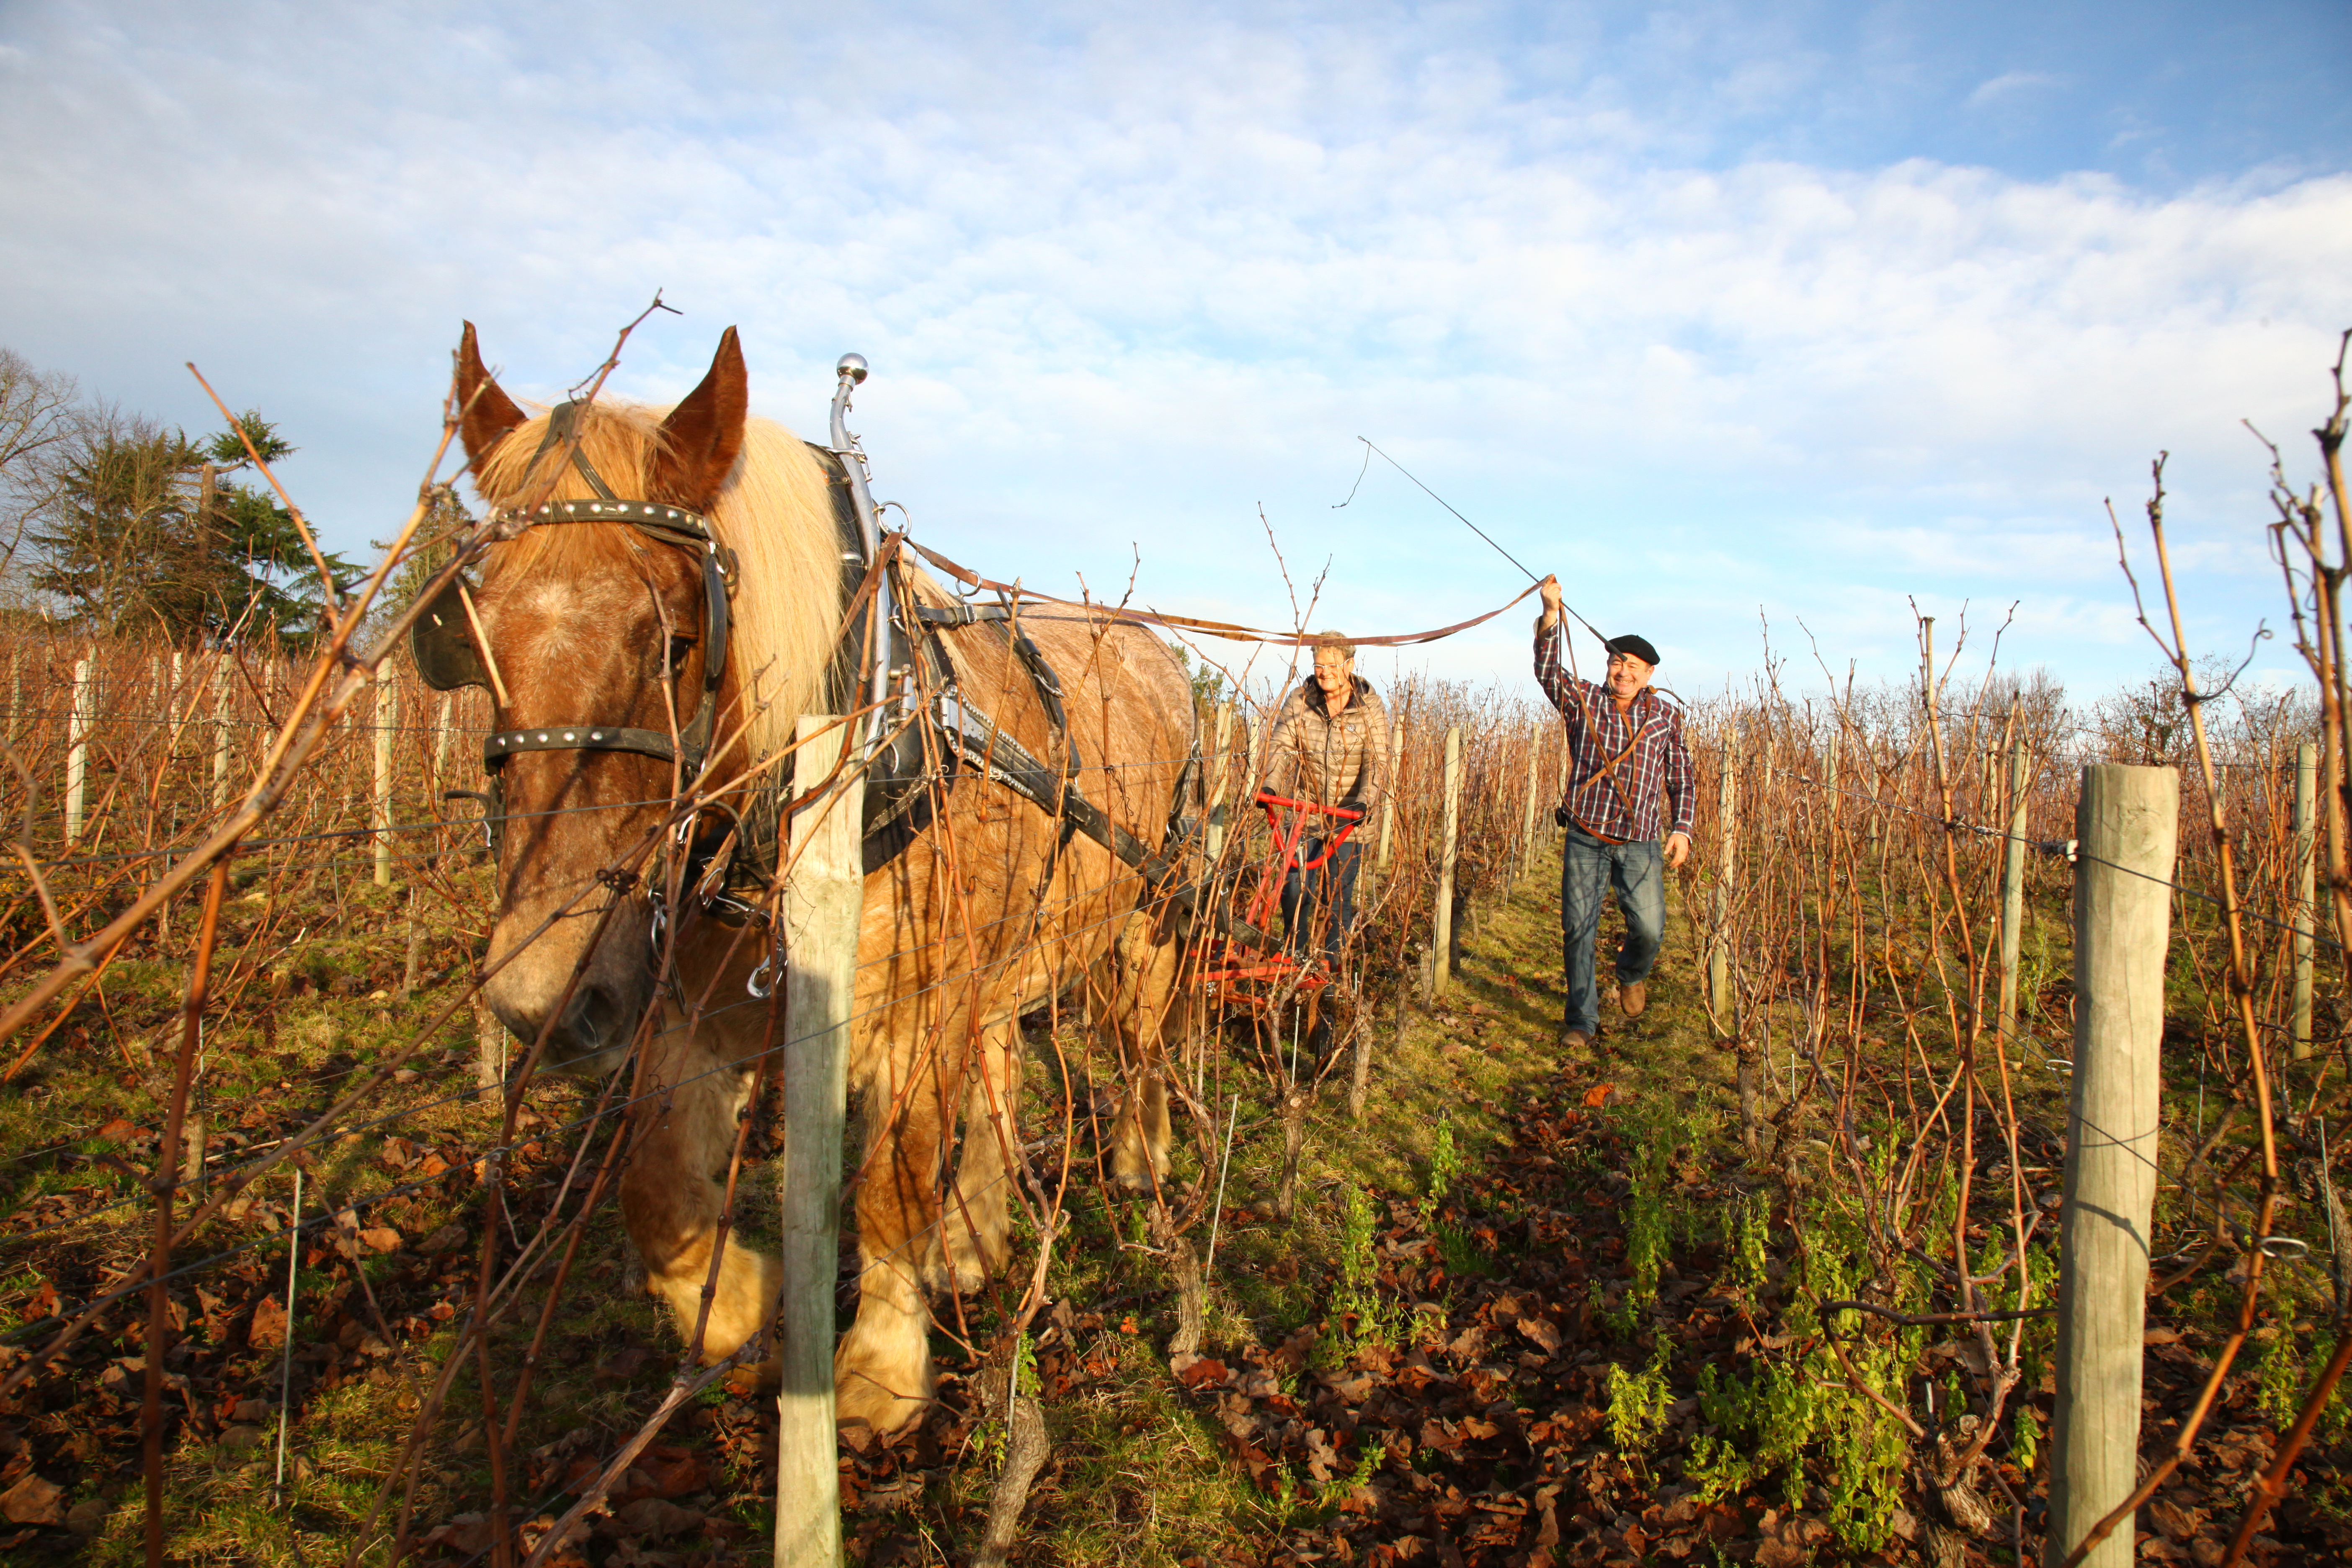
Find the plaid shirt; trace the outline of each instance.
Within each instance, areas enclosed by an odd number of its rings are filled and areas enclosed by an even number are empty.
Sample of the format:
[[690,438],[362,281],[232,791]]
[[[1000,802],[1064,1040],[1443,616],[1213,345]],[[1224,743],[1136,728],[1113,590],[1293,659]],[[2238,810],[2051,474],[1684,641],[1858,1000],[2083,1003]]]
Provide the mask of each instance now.
[[1559,640],[1538,617],[1534,647],[1535,674],[1545,693],[1562,714],[1570,746],[1571,781],[1565,801],[1570,819],[1590,833],[1613,839],[1633,841],[1662,839],[1662,795],[1671,805],[1670,832],[1689,833],[1694,816],[1693,771],[1678,713],[1654,690],[1645,688],[1635,699],[1630,713],[1621,713],[1606,689],[1563,673],[1559,661]]

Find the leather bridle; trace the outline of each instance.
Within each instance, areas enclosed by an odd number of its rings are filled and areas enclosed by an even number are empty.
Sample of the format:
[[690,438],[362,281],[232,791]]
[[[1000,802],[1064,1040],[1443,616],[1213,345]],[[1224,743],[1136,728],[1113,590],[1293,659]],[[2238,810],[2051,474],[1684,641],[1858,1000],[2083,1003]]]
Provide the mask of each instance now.
[[[625,524],[656,542],[690,552],[699,560],[704,602],[703,668],[699,701],[693,717],[673,736],[667,731],[591,721],[563,721],[495,731],[483,741],[483,764],[492,785],[482,799],[494,851],[503,811],[501,769],[509,757],[524,752],[623,751],[677,764],[681,788],[697,781],[707,761],[717,719],[718,694],[726,674],[731,641],[730,599],[737,578],[735,552],[713,535],[707,517],[683,507],[617,497],[575,444],[570,453],[572,464],[596,494],[594,499],[551,501],[535,508],[493,514],[501,536],[510,538],[530,527],[593,522]],[[422,679],[436,689],[490,685],[460,578],[445,589],[416,620],[411,633],[412,650]],[[565,402],[555,409],[525,480],[554,443],[570,436],[580,405]],[[479,792],[448,792],[452,797],[475,797]]]

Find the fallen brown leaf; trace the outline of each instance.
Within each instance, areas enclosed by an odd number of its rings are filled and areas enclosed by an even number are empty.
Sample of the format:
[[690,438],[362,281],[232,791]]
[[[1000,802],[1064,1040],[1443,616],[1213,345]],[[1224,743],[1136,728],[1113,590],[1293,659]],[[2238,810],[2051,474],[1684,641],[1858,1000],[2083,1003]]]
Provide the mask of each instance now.
[[0,1496],[0,1516],[18,1525],[56,1524],[62,1521],[63,1513],[59,1505],[64,1493],[62,1489],[47,1481],[36,1473],[28,1472]]
[[677,1505],[659,1498],[649,1497],[634,1501],[616,1512],[614,1521],[630,1533],[656,1538],[698,1529],[704,1521],[699,1511]]

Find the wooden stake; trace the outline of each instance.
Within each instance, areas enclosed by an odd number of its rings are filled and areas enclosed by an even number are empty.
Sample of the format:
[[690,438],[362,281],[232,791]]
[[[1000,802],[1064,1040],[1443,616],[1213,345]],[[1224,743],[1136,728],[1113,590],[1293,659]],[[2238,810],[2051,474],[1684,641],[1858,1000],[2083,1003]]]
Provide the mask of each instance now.
[[1208,862],[1213,868],[1220,861],[1227,832],[1228,816],[1225,798],[1231,771],[1230,746],[1234,710],[1234,704],[1228,700],[1217,704],[1203,847]]
[[472,1004],[477,1029],[476,1082],[478,1089],[486,1090],[497,1088],[505,1081],[507,1062],[507,1030],[487,1000],[478,991]]
[[[842,1561],[835,1389],[835,1292],[846,1070],[864,882],[861,852],[862,773],[850,770],[841,784],[793,816],[791,831],[796,860],[783,900],[789,963],[785,978],[783,1079],[788,1121],[782,1195],[783,1294],[778,1329],[782,1354],[774,1563],[781,1568],[834,1568]],[[798,727],[800,776],[821,779],[832,772],[848,729],[829,717],[803,716]]]
[[1448,728],[1446,738],[1442,851],[1433,919],[1432,993],[1442,996],[1452,979],[1453,900],[1455,871],[1461,780],[1461,732],[1458,725]]
[[287,1501],[286,1477],[286,1456],[290,1417],[290,1372],[296,1336],[295,1331],[301,1228],[303,1171],[298,1163],[293,1173],[293,1195],[289,1232],[289,1248],[284,1329],[281,1350],[281,1393],[277,1452],[276,1478],[272,1491],[272,1507],[283,1507]]
[[2027,818],[2026,755],[2021,741],[2011,745],[2009,761],[2009,786],[2011,805],[2003,868],[2000,924],[2000,969],[1998,1021],[1999,1033],[2004,1044],[2013,1044],[2024,906],[2025,857],[2024,831]]
[[1737,1035],[1736,1005],[1730,976],[1730,938],[1728,927],[1736,876],[1737,799],[1734,746],[1727,742],[1723,750],[1718,793],[1718,875],[1713,893],[1713,936],[1708,953],[1708,994],[1718,1027],[1727,1037]]
[[1527,863],[1533,854],[1538,794],[1538,770],[1539,748],[1531,742],[1528,751],[1522,828],[1515,861],[1514,882],[1524,874]]
[[2314,902],[2315,891],[2315,816],[2318,746],[2309,742],[2298,745],[2294,795],[2294,830],[2298,890],[2293,939],[2294,981],[2291,1046],[2294,1060],[2310,1058],[2314,983]]
[[1390,868],[1392,836],[1395,821],[1404,742],[1404,721],[1400,716],[1393,720],[1388,762],[1388,784],[1381,805],[1381,819],[1376,859],[1376,872],[1384,880]]
[[75,662],[66,776],[65,837],[68,844],[79,840],[84,824],[86,799],[88,736],[91,726],[91,659],[85,658]]
[[230,691],[226,660],[216,668],[215,682],[215,741],[213,762],[212,803],[215,809],[225,805],[227,797],[231,754],[230,717]]
[[381,888],[391,885],[392,845],[389,831],[392,826],[394,739],[399,717],[399,695],[397,687],[389,678],[379,680],[375,690],[373,749],[374,780],[373,824],[375,829],[374,859],[374,883]]
[[[2159,1047],[2163,1026],[2165,963],[2179,817],[2179,776],[2174,769],[2105,764],[2084,767],[2077,816],[2075,962],[2076,1021],[2067,1163],[2060,1233],[2061,1279],[2048,1539],[2053,1563],[2133,1492],[2137,1485],[2146,1300],[2159,1130]],[[2112,1535],[2086,1556],[2084,1568],[2126,1568],[2134,1559],[2129,1530]]]

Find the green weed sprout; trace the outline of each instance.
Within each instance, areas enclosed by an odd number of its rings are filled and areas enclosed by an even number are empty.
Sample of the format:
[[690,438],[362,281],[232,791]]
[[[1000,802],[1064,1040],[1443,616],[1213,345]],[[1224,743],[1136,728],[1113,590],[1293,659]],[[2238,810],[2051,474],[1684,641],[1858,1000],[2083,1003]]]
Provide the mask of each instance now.
[[1424,1224],[1430,1220],[1465,1167],[1465,1163],[1457,1149],[1451,1127],[1450,1115],[1442,1115],[1436,1127],[1431,1154],[1427,1194],[1420,1205],[1420,1212]]
[[2256,1405],[2276,1429],[2284,1430],[2298,1415],[2302,1405],[2303,1371],[2291,1324],[2284,1321],[2277,1323],[2263,1362]]
[[1339,1226],[1339,1287],[1330,1304],[1334,1328],[1339,1329],[1351,1313],[1356,1326],[1346,1336],[1349,1349],[1386,1343],[1391,1330],[1386,1307],[1378,1294],[1375,1250],[1379,1215],[1370,1195],[1360,1186],[1351,1183],[1344,1185]]
[[1620,1456],[1630,1463],[1639,1461],[1662,1425],[1673,1399],[1666,1372],[1671,1342],[1662,1338],[1647,1368],[1639,1373],[1629,1373],[1621,1365],[1612,1365],[1609,1380],[1607,1416],[1613,1442]]

